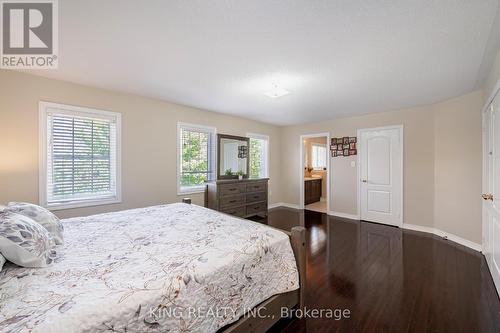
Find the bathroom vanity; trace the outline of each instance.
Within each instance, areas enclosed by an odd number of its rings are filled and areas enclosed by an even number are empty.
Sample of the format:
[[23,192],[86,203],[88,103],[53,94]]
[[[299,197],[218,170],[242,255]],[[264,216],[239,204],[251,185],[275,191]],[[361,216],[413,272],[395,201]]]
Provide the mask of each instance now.
[[322,178],[312,177],[305,177],[304,180],[304,203],[305,205],[320,201],[322,194]]

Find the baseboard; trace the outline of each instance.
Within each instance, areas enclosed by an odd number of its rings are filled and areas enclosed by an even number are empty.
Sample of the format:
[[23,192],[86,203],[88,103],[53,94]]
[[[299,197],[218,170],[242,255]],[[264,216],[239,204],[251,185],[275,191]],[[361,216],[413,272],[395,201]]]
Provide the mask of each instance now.
[[460,237],[456,235],[442,231],[442,230],[431,227],[415,225],[411,224],[403,224],[403,228],[406,229],[433,234],[440,237],[445,238],[476,251],[481,252],[482,250],[482,246],[476,243]]
[[329,215],[338,217],[343,218],[355,220],[360,220],[360,217],[357,215],[344,213],[333,211],[329,211],[328,214]]
[[279,203],[275,203],[268,205],[268,209],[271,209],[279,207],[285,207],[295,209],[301,209],[299,205],[287,203],[281,202],[277,202]]
[[[458,236],[453,234],[442,231],[442,230],[431,227],[409,224],[404,223],[402,228],[405,229],[428,233],[447,239],[469,248],[476,251],[481,252],[483,247],[481,245]],[[334,211],[329,211],[328,215],[354,220],[360,220],[360,216],[352,214],[343,213]],[[280,207],[286,207],[294,209],[301,209],[299,205],[287,203],[280,202],[269,205],[269,209]]]

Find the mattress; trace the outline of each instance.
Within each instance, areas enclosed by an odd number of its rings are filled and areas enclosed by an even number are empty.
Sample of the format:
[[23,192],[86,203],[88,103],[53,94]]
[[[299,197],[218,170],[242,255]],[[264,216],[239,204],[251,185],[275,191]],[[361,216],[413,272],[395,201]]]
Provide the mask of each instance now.
[[258,223],[233,217],[198,206],[178,203],[63,220],[65,231],[65,244],[58,248],[58,259],[47,268],[21,268],[9,263],[0,273],[0,332],[213,332],[234,321],[255,306],[273,295],[298,289],[299,283],[296,264],[288,236],[283,232]]

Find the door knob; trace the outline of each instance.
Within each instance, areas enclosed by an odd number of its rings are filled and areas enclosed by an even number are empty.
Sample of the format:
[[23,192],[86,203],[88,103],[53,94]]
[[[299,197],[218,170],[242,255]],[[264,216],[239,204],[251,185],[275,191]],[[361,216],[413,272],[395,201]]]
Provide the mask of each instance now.
[[489,200],[493,201],[494,199],[493,194],[482,194],[482,198],[485,200]]
[[364,183],[367,183],[367,180],[365,179],[360,180]]

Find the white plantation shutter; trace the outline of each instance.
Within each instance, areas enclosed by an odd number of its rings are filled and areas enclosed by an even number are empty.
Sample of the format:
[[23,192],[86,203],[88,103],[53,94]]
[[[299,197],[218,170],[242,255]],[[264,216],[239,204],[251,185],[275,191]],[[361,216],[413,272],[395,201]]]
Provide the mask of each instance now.
[[45,109],[46,123],[46,144],[45,205],[49,207],[61,205],[94,202],[108,203],[119,199],[118,171],[118,118],[117,114],[102,111],[102,114],[95,112],[76,112],[69,107],[64,109],[59,107],[55,108],[49,107]]

